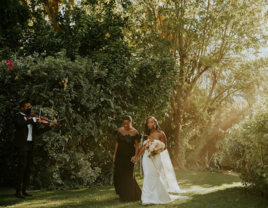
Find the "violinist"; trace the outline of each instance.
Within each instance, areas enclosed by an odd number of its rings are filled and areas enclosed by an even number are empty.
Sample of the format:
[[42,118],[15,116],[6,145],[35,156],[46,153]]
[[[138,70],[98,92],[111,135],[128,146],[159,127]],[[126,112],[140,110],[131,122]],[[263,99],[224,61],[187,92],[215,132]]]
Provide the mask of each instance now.
[[31,115],[31,107],[30,102],[24,101],[20,103],[20,108],[21,112],[13,117],[13,121],[15,128],[15,134],[14,138],[12,142],[12,146],[14,146],[17,153],[18,159],[18,166],[16,184],[16,191],[15,196],[19,198],[25,198],[25,196],[33,196],[27,192],[27,187],[29,183],[30,179],[30,174],[31,166],[33,162],[33,152],[35,139],[35,135],[40,135],[45,132],[50,130],[53,125],[57,124],[52,120],[49,125],[44,128],[38,128],[37,123],[41,123],[41,118],[37,117],[28,117],[28,115]]

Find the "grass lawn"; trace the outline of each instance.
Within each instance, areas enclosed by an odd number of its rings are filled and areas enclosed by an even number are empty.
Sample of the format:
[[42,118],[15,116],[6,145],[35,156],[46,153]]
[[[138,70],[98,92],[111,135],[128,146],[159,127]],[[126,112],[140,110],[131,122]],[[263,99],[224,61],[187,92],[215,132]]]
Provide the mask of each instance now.
[[[188,171],[176,171],[177,178],[181,189],[185,189],[188,192],[184,194],[185,198],[177,200],[167,205],[150,205],[148,207],[197,208],[268,208],[268,200],[245,190],[242,186],[239,177],[231,175],[216,173]],[[20,199],[16,198],[12,195],[0,195],[0,207],[28,208],[51,207],[63,208],[72,207],[76,208],[93,207],[109,208],[122,207],[127,207],[131,208],[142,207],[141,202],[129,203],[124,203],[120,202],[119,197],[115,194],[114,187],[112,186],[100,187],[93,187],[84,189],[67,191],[45,191],[35,192],[33,197],[28,197],[25,199]],[[139,185],[142,186],[142,177],[137,177]]]

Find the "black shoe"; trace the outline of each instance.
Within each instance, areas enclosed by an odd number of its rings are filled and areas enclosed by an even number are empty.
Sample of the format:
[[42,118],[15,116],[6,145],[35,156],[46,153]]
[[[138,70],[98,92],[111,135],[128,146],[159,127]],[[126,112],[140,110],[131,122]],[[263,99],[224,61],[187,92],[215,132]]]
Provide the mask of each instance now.
[[19,191],[17,188],[15,195],[15,197],[20,198],[25,198],[24,194],[23,196],[20,189]]
[[30,194],[29,194],[26,189],[24,190],[22,190],[22,194],[25,196],[34,196]]

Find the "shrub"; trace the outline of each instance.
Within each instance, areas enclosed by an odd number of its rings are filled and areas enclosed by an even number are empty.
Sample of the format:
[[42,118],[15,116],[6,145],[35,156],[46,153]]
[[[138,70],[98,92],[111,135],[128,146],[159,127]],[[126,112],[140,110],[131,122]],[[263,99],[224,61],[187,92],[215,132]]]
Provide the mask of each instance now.
[[[81,187],[95,182],[102,183],[111,183],[113,169],[112,156],[114,149],[113,130],[121,125],[122,115],[129,114],[133,116],[134,121],[133,125],[141,130],[148,115],[153,115],[161,119],[168,108],[170,95],[175,76],[174,60],[164,52],[159,56],[155,56],[149,51],[139,52],[134,48],[130,49],[122,32],[123,28],[129,27],[128,16],[124,13],[131,1],[118,2],[114,1],[84,1],[80,6],[66,3],[55,19],[59,24],[62,32],[54,31],[52,23],[45,18],[47,12],[40,1],[32,1],[30,6],[37,9],[32,13],[19,0],[13,0],[12,4],[5,0],[4,6],[0,8],[4,15],[16,7],[20,8],[20,15],[11,15],[12,20],[7,19],[1,26],[0,51],[0,120],[0,164],[2,168],[0,174],[0,185],[11,185],[14,181],[16,166],[16,158],[10,143],[12,139],[14,130],[11,117],[19,111],[18,103],[22,100],[29,100],[38,115],[40,107],[44,115],[57,120],[62,124],[62,128],[53,127],[53,130],[37,138],[35,153],[34,180],[32,184],[37,188],[44,188],[53,189]],[[16,66],[7,63],[5,59],[11,59]],[[122,4],[123,10],[117,10],[118,4]],[[9,25],[9,30],[2,30]],[[15,57],[11,57],[12,53],[16,53]]]
[[268,114],[268,98],[267,97],[260,99],[253,109],[254,109],[246,119],[241,123],[234,126],[230,130],[224,140],[218,142],[218,147],[221,151],[220,160],[221,164],[235,169],[239,171],[242,180],[244,185],[254,188],[258,192],[264,195],[268,195],[268,128],[267,124]]
[[[0,65],[0,131],[1,135],[0,150],[0,164],[4,171],[1,171],[1,183],[8,186],[13,181],[16,167],[15,156],[10,145],[14,130],[12,122],[12,116],[19,112],[18,102],[25,99],[31,102],[34,112],[39,113],[39,109],[42,108],[43,115],[56,120],[63,125],[59,128],[55,127],[50,131],[37,138],[35,153],[34,180],[32,184],[37,188],[59,189],[76,188],[89,185],[96,181],[103,183],[110,183],[113,165],[112,158],[114,147],[113,130],[121,125],[121,119],[123,114],[131,114],[135,120],[134,127],[143,126],[146,117],[150,114],[162,118],[168,106],[168,100],[175,71],[172,59],[165,57],[142,56],[129,57],[128,48],[119,40],[104,52],[95,53],[95,60],[77,56],[73,61],[66,57],[65,52],[58,53],[55,58],[50,56],[45,58],[36,54],[23,58],[13,59],[16,66],[11,70],[7,67],[11,64],[3,60]],[[101,172],[101,178],[97,179]],[[112,46],[114,50],[110,50]]]

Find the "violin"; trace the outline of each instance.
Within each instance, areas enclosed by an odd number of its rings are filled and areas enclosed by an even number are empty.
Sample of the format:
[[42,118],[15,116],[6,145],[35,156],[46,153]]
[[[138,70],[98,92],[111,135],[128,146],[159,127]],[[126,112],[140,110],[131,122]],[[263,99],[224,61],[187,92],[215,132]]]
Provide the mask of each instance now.
[[[49,120],[47,117],[40,117],[41,121],[41,124],[46,125],[47,125],[53,120]],[[39,116],[33,113],[30,114],[32,115],[26,115],[27,117],[27,119],[32,119],[30,118],[35,117],[39,118]],[[61,127],[61,125],[55,122],[55,124],[59,127]]]

